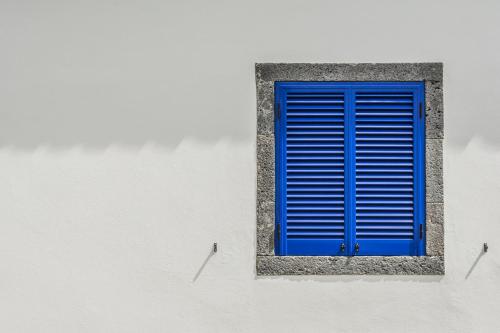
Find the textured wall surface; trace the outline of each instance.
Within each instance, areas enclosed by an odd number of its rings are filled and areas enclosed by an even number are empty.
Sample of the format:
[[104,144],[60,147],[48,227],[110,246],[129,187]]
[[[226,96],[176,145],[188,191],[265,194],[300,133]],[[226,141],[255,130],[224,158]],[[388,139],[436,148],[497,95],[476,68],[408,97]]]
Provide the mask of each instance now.
[[[500,232],[500,142],[498,96],[500,89],[500,2],[494,1],[327,1],[106,1],[0,1],[0,264],[0,332],[445,332],[497,332],[500,301],[500,246],[496,240]],[[445,118],[444,165],[446,276],[324,276],[256,277],[256,109],[254,64],[264,62],[352,62],[443,62]],[[214,241],[220,245],[217,254],[209,255]],[[489,242],[489,252],[482,255],[482,242]]]

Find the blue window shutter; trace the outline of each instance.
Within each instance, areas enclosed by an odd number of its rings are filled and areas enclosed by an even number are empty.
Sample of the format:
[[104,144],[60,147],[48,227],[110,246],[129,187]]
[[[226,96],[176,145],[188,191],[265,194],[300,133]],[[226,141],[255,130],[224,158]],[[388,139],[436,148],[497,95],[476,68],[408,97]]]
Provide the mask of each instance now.
[[345,91],[329,87],[323,88],[315,86],[310,87],[304,86],[292,89],[284,89],[278,85],[277,92],[277,122],[276,132],[278,145],[276,151],[276,158],[279,176],[277,179],[279,191],[277,197],[281,205],[277,214],[280,218],[278,237],[279,255],[341,255],[346,251],[341,249],[341,244],[345,243],[345,205],[344,201],[345,185],[344,179],[345,107],[346,102]]
[[423,201],[423,122],[420,118],[420,108],[423,103],[419,87],[411,89],[394,86],[357,89],[354,96],[356,144],[356,215],[355,242],[360,246],[357,255],[422,255],[420,227],[422,223],[422,239],[423,237],[423,225],[421,213]]
[[276,142],[276,254],[282,255],[425,255],[424,244],[424,164],[424,114],[420,109],[423,103],[423,83],[301,82],[279,83],[275,86],[276,106],[275,124]]

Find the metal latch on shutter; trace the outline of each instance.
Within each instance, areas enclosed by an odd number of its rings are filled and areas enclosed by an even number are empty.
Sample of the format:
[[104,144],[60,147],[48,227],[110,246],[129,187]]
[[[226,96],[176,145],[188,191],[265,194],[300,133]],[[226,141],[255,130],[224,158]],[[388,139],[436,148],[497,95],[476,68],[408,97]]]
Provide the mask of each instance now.
[[423,114],[423,107],[422,103],[419,103],[419,117],[422,118]]
[[419,234],[421,240],[423,237],[423,224],[420,224],[419,227]]
[[279,119],[280,117],[280,105],[278,102],[275,107],[275,113],[276,119]]

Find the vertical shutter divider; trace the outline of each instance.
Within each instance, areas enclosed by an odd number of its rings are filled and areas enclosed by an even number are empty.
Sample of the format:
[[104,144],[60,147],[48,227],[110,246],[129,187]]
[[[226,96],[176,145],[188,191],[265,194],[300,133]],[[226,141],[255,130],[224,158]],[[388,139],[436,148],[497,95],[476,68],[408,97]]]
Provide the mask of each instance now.
[[426,179],[425,172],[426,159],[425,130],[426,116],[425,99],[425,84],[416,89],[416,99],[419,103],[419,107],[422,113],[421,117],[418,118],[416,124],[416,137],[418,149],[418,154],[415,161],[422,161],[417,164],[418,172],[416,176],[417,191],[416,194],[416,221],[422,231],[422,237],[416,240],[417,255],[421,256],[426,254],[425,243],[426,233],[425,208],[426,191],[424,179]]
[[[421,147],[418,139],[419,137],[419,131],[421,115],[420,102],[420,97],[417,91],[413,91],[413,96],[413,143],[414,147],[413,152],[413,161],[417,161],[420,155],[420,151]],[[414,191],[413,211],[414,211],[414,226],[413,235],[414,233],[413,252],[417,255],[419,255],[420,230],[420,224],[418,207],[419,193],[419,186],[418,182],[414,181],[413,185]],[[413,171],[413,175],[414,179],[418,179],[420,172],[420,168],[419,163],[414,163]]]
[[345,209],[345,226],[346,248],[346,255],[352,256],[354,253],[355,235],[356,222],[355,224],[355,111],[354,107],[355,105],[354,93],[352,88],[348,88],[346,91],[346,98],[345,117],[346,121],[345,130],[345,200],[346,204]]
[[274,105],[275,109],[275,154],[275,159],[276,169],[275,180],[276,184],[275,189],[275,233],[274,237],[275,245],[275,255],[286,255],[286,237],[283,230],[286,225],[286,142],[286,126],[284,114],[286,112],[277,112],[277,110],[285,107],[284,103],[286,94],[283,88],[276,84],[275,93],[275,101]]

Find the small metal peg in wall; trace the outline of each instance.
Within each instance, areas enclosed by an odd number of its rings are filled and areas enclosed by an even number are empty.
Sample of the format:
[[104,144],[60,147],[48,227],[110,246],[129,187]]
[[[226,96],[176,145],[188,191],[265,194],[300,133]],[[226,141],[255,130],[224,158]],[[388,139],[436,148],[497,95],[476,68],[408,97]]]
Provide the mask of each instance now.
[[488,250],[488,245],[489,244],[485,243],[483,245],[483,251],[485,254]]
[[216,253],[218,249],[218,244],[215,242],[213,245],[213,253]]

